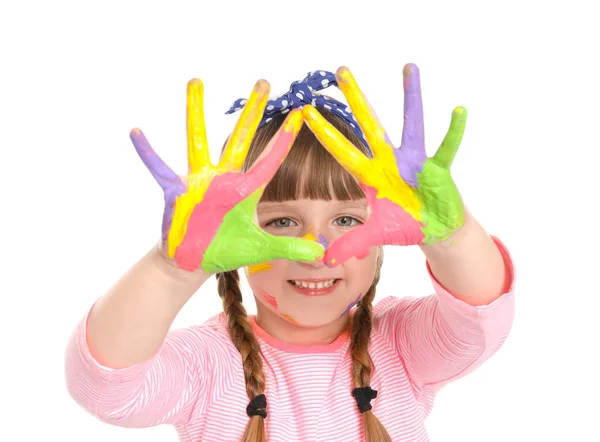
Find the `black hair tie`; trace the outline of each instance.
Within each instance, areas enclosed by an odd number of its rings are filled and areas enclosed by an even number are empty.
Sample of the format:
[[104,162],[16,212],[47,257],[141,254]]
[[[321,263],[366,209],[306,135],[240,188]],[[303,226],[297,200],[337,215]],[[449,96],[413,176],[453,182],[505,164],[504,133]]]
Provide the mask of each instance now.
[[267,417],[266,409],[267,405],[266,396],[263,394],[261,394],[256,396],[252,399],[247,407],[247,412],[248,416],[252,418],[252,417],[257,415],[262,417],[263,419]]
[[370,403],[371,399],[377,398],[377,391],[372,389],[368,386],[366,387],[356,388],[352,391],[352,395],[356,398],[358,408],[361,414],[372,409],[372,407]]

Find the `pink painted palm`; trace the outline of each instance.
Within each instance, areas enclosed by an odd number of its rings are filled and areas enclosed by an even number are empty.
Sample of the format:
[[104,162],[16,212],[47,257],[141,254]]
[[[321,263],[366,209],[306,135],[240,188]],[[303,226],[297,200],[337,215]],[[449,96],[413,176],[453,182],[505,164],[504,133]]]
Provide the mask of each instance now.
[[236,269],[247,265],[278,259],[313,261],[323,256],[323,246],[313,241],[269,235],[254,222],[257,204],[266,185],[274,175],[291,147],[302,124],[302,115],[297,111],[290,114],[261,156],[246,173],[240,171],[264,110],[270,88],[268,83],[262,80],[257,83],[228,141],[219,164],[215,166],[211,163],[208,149],[203,109],[203,86],[201,80],[195,79],[188,82],[187,95],[187,128],[189,169],[187,175],[180,177],[166,165],[151,147],[140,129],[131,130],[131,139],[140,157],[163,190],[165,202],[162,227],[162,246],[182,269],[193,271],[199,268],[211,273]]
[[305,121],[328,151],[355,177],[359,180],[367,198],[371,211],[369,218],[365,224],[347,233],[331,244],[326,253],[325,262],[330,265],[336,265],[354,256],[362,257],[366,255],[370,247],[381,245],[414,245],[431,244],[446,240],[464,224],[464,209],[460,195],[451,177],[450,167],[463,137],[467,114],[463,107],[458,107],[453,111],[450,127],[440,147],[433,157],[427,157],[425,150],[423,112],[420,81],[418,68],[411,63],[404,67],[404,123],[401,147],[395,148],[348,69],[344,67],[338,69],[336,75],[340,88],[344,94],[373,154],[373,158],[368,158],[322,117],[313,106],[305,106],[303,110]]

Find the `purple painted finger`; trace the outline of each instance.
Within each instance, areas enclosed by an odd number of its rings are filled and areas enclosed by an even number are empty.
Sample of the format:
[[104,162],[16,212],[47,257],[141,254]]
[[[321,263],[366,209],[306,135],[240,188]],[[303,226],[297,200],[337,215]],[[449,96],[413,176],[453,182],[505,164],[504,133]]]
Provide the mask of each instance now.
[[152,148],[141,130],[136,128],[130,132],[130,138],[138,154],[148,169],[166,194],[174,192],[180,194],[184,193],[186,189],[180,177],[172,171],[169,167]]
[[404,122],[401,147],[395,150],[397,166],[403,179],[413,187],[417,188],[417,174],[421,172],[423,165],[427,158],[425,148],[423,106],[419,71],[416,65],[412,64],[406,64],[403,70],[404,108]]
[[175,207],[176,198],[186,192],[186,186],[178,175],[174,173],[152,148],[143,133],[140,129],[133,129],[130,133],[130,138],[138,154],[147,168],[162,188],[164,193],[164,200],[165,206],[163,214],[162,227],[162,241],[166,243],[171,225],[173,212]]

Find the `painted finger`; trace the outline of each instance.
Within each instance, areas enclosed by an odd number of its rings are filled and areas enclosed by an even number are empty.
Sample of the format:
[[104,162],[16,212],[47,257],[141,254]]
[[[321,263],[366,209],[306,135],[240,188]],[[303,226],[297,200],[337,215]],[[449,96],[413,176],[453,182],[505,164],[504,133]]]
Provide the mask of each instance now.
[[336,73],[336,77],[338,85],[346,98],[357,122],[360,126],[371,150],[375,157],[379,155],[383,149],[388,149],[393,146],[383,127],[365,95],[363,94],[350,71],[347,67],[340,67]]
[[409,213],[396,204],[386,198],[377,198],[371,206],[371,213],[367,222],[362,226],[352,230],[335,241],[328,247],[325,258],[325,263],[331,266],[339,265],[346,260],[355,256],[361,259],[366,256],[370,247],[382,245],[397,245],[401,246],[419,244],[423,243],[424,235],[422,228],[422,224]]
[[355,228],[332,242],[327,249],[324,260],[325,264],[331,267],[334,267],[343,263],[354,256],[360,259],[366,257],[371,247],[384,244],[384,238],[381,231],[372,222],[368,221],[365,225]]
[[467,117],[467,112],[465,108],[459,105],[452,113],[452,115],[450,127],[442,143],[433,158],[436,163],[445,168],[450,168],[456,154],[461,143],[464,134]]
[[278,131],[258,158],[246,173],[239,178],[244,184],[237,186],[236,190],[239,194],[241,199],[245,198],[252,191],[261,186],[265,186],[273,177],[289,152],[303,123],[302,111],[298,108],[289,113],[286,119]]
[[229,138],[226,145],[219,165],[226,168],[228,170],[237,171],[241,170],[252,140],[262,117],[267,102],[270,89],[269,83],[265,80],[259,80],[255,85],[253,90],[244,107],[232,134]]
[[151,147],[144,134],[140,129],[134,128],[130,133],[130,138],[139,156],[147,168],[159,184],[165,193],[174,191],[179,192],[185,192],[185,188],[179,176],[173,172],[170,168]]
[[235,206],[225,215],[217,233],[207,249],[202,260],[202,266],[205,271],[210,272],[224,271],[239,268],[246,265],[259,263],[275,259],[284,259],[310,261],[314,261],[323,256],[325,248],[315,241],[269,235],[254,222],[254,216],[261,191],[256,191],[247,198]]
[[371,165],[371,160],[360,151],[312,106],[307,105],[302,108],[304,118],[309,128],[315,135],[319,141],[340,164],[354,176],[362,182],[370,185],[372,180],[370,175]]
[[406,64],[403,70],[404,108],[404,122],[401,149],[421,152],[425,156],[424,129],[424,125],[423,106],[419,71],[416,65],[412,64]]
[[406,64],[403,70],[404,106],[404,121],[401,147],[394,151],[397,161],[398,168],[403,179],[405,181],[413,187],[417,187],[417,177],[427,157],[425,148],[423,107],[419,71],[416,65],[412,64]]
[[204,88],[201,79],[192,79],[187,86],[187,103],[186,110],[188,154],[188,166],[190,175],[196,173],[204,166],[211,164],[207,139],[204,115],[203,103],[204,97]]

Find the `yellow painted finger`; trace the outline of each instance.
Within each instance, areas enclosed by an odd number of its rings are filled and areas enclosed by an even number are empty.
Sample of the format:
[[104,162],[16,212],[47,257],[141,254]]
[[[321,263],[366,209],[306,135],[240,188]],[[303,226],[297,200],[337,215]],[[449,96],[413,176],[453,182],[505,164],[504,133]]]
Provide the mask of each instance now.
[[343,135],[332,125],[311,105],[307,105],[303,107],[303,114],[305,121],[320,142],[338,162],[356,178],[366,184],[371,185],[371,160],[360,151]]
[[269,83],[265,80],[259,80],[255,85],[253,90],[248,100],[245,104],[240,117],[237,122],[233,132],[227,143],[219,165],[227,170],[240,171],[257,128],[262,118],[265,107],[267,102],[270,89]]
[[336,78],[339,86],[349,104],[355,118],[359,124],[368,143],[374,155],[378,156],[382,149],[388,149],[392,147],[387,145],[385,131],[371,107],[367,99],[360,89],[348,67],[340,67],[336,73]]
[[203,96],[204,90],[202,81],[199,79],[192,79],[187,86],[187,131],[188,153],[188,165],[190,173],[196,173],[205,165],[210,164],[210,159],[206,134],[203,104]]

